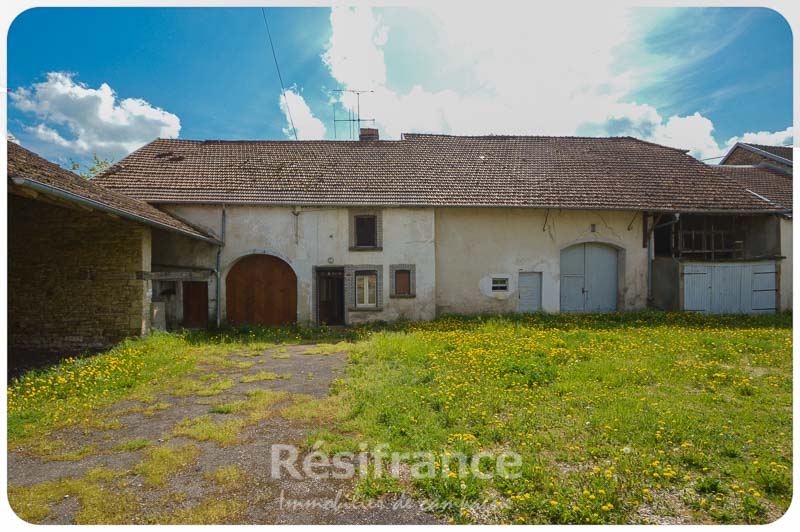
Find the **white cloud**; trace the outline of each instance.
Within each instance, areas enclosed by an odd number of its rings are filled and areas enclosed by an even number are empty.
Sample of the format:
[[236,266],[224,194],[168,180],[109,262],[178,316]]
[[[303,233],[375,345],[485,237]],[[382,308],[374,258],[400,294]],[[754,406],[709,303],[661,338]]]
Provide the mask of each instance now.
[[[369,106],[383,132],[394,139],[403,131],[432,131],[458,133],[524,133],[534,131],[547,134],[572,134],[581,123],[601,118],[610,103],[627,90],[629,81],[625,75],[615,76],[611,73],[614,49],[624,42],[629,22],[626,12],[602,6],[579,18],[572,17],[568,10],[551,8],[543,17],[542,6],[519,5],[512,17],[507,10],[463,8],[429,9],[419,12],[419,16],[432,17],[441,35],[419,35],[420,57],[435,56],[451,69],[468,71],[473,82],[470,90],[463,87],[432,91],[419,84],[405,92],[395,91],[387,82],[387,66],[384,47],[391,37],[388,23],[368,8],[333,7],[330,18],[332,32],[323,60],[333,77],[345,88],[375,90],[361,102]],[[343,96],[342,103],[352,109],[356,105],[353,97]],[[589,46],[576,46],[577,42],[590,42]],[[569,24],[557,23],[561,18]]]
[[664,123],[657,126],[651,139],[660,144],[690,150],[690,154],[700,159],[717,156],[720,152],[720,148],[712,135],[714,127],[712,121],[697,112],[691,115],[682,117],[678,116],[672,116]]
[[43,143],[66,149],[75,154],[96,153],[102,157],[119,158],[158,137],[176,138],[181,130],[178,116],[151,105],[143,99],[129,98],[119,100],[111,87],[105,83],[94,89],[73,79],[73,75],[65,72],[50,72],[44,82],[36,83],[29,87],[21,87],[10,93],[12,104],[21,111],[33,114],[38,120],[37,124],[24,126],[25,130]]
[[779,146],[780,145],[789,145],[793,143],[793,129],[791,126],[782,131],[770,132],[765,131],[757,132],[749,132],[739,136],[730,138],[727,142],[727,146],[731,146],[737,142],[751,143],[756,144]]
[[[324,124],[314,116],[310,108],[303,97],[296,90],[290,89],[285,92],[286,99],[280,96],[280,108],[286,119],[287,125],[283,130],[284,134],[290,138],[294,138],[294,134],[291,128],[292,120],[297,132],[298,140],[312,140],[323,139],[326,131]],[[287,110],[287,100],[291,114],[291,122]]]
[[20,141],[10,132],[8,132],[7,135],[7,140],[18,145],[21,145]]
[[327,49],[322,58],[336,80],[345,80],[350,87],[382,85],[386,83],[386,67],[382,47],[386,42],[388,35],[388,29],[382,25],[379,18],[368,8],[335,8],[331,10],[330,20],[333,30]]
[[[725,152],[713,137],[714,124],[702,114],[662,117],[654,106],[630,101],[628,95],[649,81],[663,78],[688,62],[705,58],[715,50],[694,57],[678,58],[667,55],[645,57],[639,44],[651,27],[675,16],[671,10],[657,16],[654,11],[634,12],[601,4],[581,4],[581,17],[573,17],[574,6],[514,4],[513,10],[470,6],[427,8],[416,14],[434,20],[429,29],[412,26],[414,18],[385,9],[379,15],[367,7],[333,7],[330,17],[332,33],[322,60],[342,88],[375,90],[361,101],[362,113],[374,117],[383,137],[397,138],[404,132],[416,131],[459,134],[487,134],[492,133],[562,135],[584,134],[603,135],[628,135],[687,150],[697,158],[712,157]],[[454,84],[439,80],[436,91],[425,88],[425,79],[405,90],[394,89],[389,81],[393,65],[387,57],[394,23],[405,42],[411,38],[417,45],[416,54],[405,46],[397,63],[433,60],[438,68],[472,81]],[[339,101],[353,111],[357,102],[345,93]]]
[[35,126],[25,126],[24,130],[32,134],[38,139],[62,148],[68,148],[72,147],[72,143],[62,137],[60,133],[42,123]]

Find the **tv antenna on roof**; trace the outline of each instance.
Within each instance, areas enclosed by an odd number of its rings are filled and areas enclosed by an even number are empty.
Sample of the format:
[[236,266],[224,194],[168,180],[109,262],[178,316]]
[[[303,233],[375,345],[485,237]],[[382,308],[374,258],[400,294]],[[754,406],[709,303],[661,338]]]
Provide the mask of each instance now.
[[348,118],[340,119],[336,119],[336,101],[333,105],[333,114],[334,140],[337,140],[337,123],[343,122],[348,123],[349,133],[350,140],[354,140],[360,132],[361,122],[370,122],[374,124],[375,118],[361,118],[360,111],[360,95],[374,92],[374,90],[339,89],[334,89],[333,92],[348,93],[355,94],[357,102],[355,114],[352,109],[348,110]]

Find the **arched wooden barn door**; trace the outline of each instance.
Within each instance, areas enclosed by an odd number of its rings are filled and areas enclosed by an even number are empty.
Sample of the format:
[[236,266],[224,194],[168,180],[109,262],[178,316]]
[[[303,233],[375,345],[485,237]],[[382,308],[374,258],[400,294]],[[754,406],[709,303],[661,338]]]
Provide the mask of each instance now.
[[239,260],[230,270],[226,278],[226,302],[228,322],[234,324],[281,325],[295,323],[297,313],[297,278],[291,267],[284,261],[276,257],[267,255],[249,255]]

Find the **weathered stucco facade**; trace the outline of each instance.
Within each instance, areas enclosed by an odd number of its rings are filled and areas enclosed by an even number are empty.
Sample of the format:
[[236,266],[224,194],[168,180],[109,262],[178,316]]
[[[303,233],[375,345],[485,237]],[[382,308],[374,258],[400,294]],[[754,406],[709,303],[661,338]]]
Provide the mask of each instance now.
[[[519,272],[541,272],[541,309],[546,312],[560,312],[560,256],[562,250],[576,244],[591,242],[607,244],[617,249],[619,274],[617,307],[620,311],[645,308],[647,296],[647,248],[642,246],[642,214],[631,212],[509,209],[443,208],[436,210],[437,306],[440,313],[485,313],[517,311],[519,303],[518,290]],[[491,278],[507,276],[509,282],[508,291],[492,293]]]
[[[381,209],[383,249],[374,251],[353,251],[349,245],[349,226],[350,208],[300,208],[232,205],[224,208],[224,244],[220,254],[220,320],[226,321],[226,276],[237,261],[244,257],[256,254],[272,255],[288,263],[297,276],[297,321],[314,322],[314,268],[372,265],[382,268],[379,305],[376,309],[356,310],[346,304],[348,324],[365,321],[406,319],[413,320],[432,319],[435,315],[435,293],[434,210],[429,208]],[[154,244],[154,264],[171,264],[216,269],[216,248],[165,235]],[[163,209],[221,238],[223,234],[223,207],[219,205],[160,205]],[[412,264],[415,271],[415,298],[391,298],[388,290],[390,267],[398,264]],[[208,287],[213,299],[216,288],[214,278]]]
[[[319,268],[343,267],[347,276],[364,265],[380,268],[378,309],[360,310],[351,305],[352,292],[347,292],[346,323],[404,319],[415,320],[430,319],[441,313],[489,313],[518,311],[518,272],[541,272],[541,311],[560,312],[560,252],[567,247],[586,242],[602,243],[616,250],[618,261],[618,296],[615,308],[626,310],[645,308],[647,295],[647,248],[642,245],[642,215],[632,212],[478,208],[380,208],[382,245],[380,250],[356,251],[349,245],[351,208],[300,208],[261,206],[226,206],[216,205],[160,205],[168,212],[222,238],[224,222],[224,242],[218,262],[216,247],[157,232],[153,246],[154,271],[164,264],[213,270],[219,265],[220,321],[226,322],[226,276],[239,259],[256,254],[270,255],[287,262],[297,276],[297,321],[317,322],[315,270]],[[389,289],[391,271],[397,264],[414,267],[414,297],[392,298]],[[216,276],[209,276],[209,312],[216,317]],[[508,290],[492,292],[492,276],[508,277]]]
[[151,232],[149,227],[111,217],[103,213],[53,205],[46,202],[9,195],[9,257],[8,284],[14,289],[9,291],[9,348],[14,349],[36,349],[69,351],[109,346],[125,337],[145,334],[149,328],[150,306],[150,286],[146,273],[150,270]]

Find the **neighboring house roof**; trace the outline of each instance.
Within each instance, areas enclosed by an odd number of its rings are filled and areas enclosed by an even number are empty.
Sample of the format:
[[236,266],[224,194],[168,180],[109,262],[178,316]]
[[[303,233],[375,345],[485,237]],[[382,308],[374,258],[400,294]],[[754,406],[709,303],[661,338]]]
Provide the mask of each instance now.
[[789,161],[793,161],[793,146],[772,146],[757,144],[748,144],[750,146],[769,153],[775,156]]
[[208,203],[285,205],[511,207],[702,212],[775,210],[774,206],[749,194],[737,184],[682,151],[626,137],[604,138],[521,136],[462,136],[407,134],[399,141],[203,141],[159,139],[136,151],[95,179],[98,184],[153,203]]
[[108,212],[127,219],[165,230],[181,233],[190,237],[216,243],[220,243],[216,239],[189,225],[142,201],[134,199],[123,194],[100,186],[40,157],[36,154],[8,140],[8,162],[7,173],[11,185],[34,190],[45,195],[53,196],[72,203],[81,204],[100,211]]
[[745,189],[755,193],[786,209],[792,209],[792,192],[793,182],[791,174],[769,166],[746,166],[727,165],[714,167],[724,174],[739,181]]
[[793,146],[772,146],[737,142],[720,161],[718,165],[724,165],[733,152],[738,149],[743,149],[770,159],[782,164],[793,166]]

